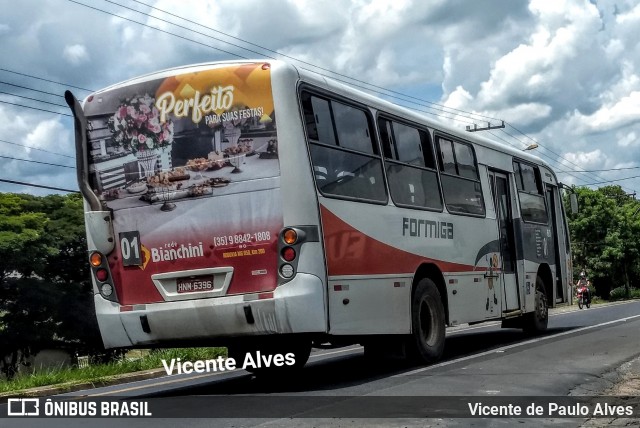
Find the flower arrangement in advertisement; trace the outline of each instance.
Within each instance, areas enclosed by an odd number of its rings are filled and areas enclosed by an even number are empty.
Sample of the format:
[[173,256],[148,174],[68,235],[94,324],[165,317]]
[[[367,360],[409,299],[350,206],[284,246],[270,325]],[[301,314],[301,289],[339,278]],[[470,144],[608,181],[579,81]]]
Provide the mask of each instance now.
[[108,127],[112,134],[114,142],[118,145],[129,150],[135,154],[140,151],[152,150],[168,147],[173,141],[174,129],[173,122],[169,119],[162,123],[159,119],[159,112],[155,105],[155,99],[145,93],[145,95],[128,98],[121,102],[115,113],[108,121]]

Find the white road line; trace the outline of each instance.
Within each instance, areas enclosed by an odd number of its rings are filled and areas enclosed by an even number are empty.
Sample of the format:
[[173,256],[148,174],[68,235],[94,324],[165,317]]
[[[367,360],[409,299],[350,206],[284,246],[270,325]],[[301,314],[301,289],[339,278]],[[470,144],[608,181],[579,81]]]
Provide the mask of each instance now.
[[453,360],[446,361],[441,363],[418,369],[408,372],[392,376],[393,377],[401,377],[414,375],[423,372],[469,360],[505,351],[511,349],[563,336],[571,334],[575,334],[584,331],[617,323],[625,322],[633,319],[640,318],[640,314],[632,316],[580,328],[573,330],[567,331],[552,335],[541,337],[509,345],[488,351],[463,357]]

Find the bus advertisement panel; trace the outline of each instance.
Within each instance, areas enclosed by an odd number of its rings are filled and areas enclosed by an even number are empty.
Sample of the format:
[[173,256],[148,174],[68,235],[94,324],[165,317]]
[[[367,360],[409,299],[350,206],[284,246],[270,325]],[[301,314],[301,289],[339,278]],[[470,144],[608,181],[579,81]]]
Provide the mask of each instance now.
[[186,300],[242,293],[271,291],[277,286],[277,238],[283,222],[275,113],[269,65],[253,63],[209,68],[152,80],[140,79],[116,86],[90,96],[83,105],[88,124],[89,184],[107,209],[113,213],[113,229],[116,245],[108,260],[118,302],[123,305]]

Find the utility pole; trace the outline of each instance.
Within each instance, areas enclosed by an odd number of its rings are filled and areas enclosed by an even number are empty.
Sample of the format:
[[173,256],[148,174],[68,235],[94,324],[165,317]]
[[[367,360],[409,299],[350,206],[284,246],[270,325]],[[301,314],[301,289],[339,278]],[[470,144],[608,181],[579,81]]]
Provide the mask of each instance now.
[[493,125],[489,122],[487,122],[487,126],[482,128],[479,128],[477,124],[469,125],[466,126],[466,130],[469,132],[473,132],[496,129],[505,128],[505,122],[503,121],[502,120],[500,125]]

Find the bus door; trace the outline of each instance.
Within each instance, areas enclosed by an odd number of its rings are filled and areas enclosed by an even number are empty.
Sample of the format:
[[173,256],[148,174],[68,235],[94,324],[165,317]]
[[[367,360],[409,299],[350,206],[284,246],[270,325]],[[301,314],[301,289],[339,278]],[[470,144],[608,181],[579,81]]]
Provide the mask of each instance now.
[[547,184],[546,195],[546,199],[549,215],[551,220],[549,223],[553,245],[549,245],[549,250],[553,250],[554,254],[549,256],[555,262],[555,296],[556,302],[560,302],[564,301],[564,289],[562,285],[562,279],[564,276],[565,265],[560,258],[562,253],[560,249],[559,234],[563,229],[560,207],[556,205],[559,201],[558,196],[558,187]]
[[516,257],[515,250],[515,239],[513,227],[513,219],[508,177],[507,175],[496,171],[490,171],[491,184],[499,235],[501,261],[500,272],[500,276],[502,287],[504,305],[503,306],[503,312],[515,311],[521,309],[520,304],[520,296],[515,266]]

